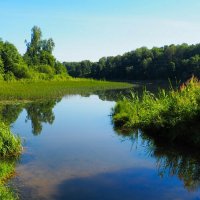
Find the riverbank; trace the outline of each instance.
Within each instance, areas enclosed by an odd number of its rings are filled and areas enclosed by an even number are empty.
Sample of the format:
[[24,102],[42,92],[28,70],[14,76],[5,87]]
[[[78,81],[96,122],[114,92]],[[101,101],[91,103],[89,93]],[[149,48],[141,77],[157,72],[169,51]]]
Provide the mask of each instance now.
[[151,131],[159,131],[165,129],[170,129],[182,123],[187,123],[195,119],[196,120],[200,115],[200,88],[199,81],[193,77],[188,84],[183,87],[179,89],[175,89],[171,88],[171,90],[167,91],[163,89],[159,91],[157,95],[156,95],[145,90],[140,98],[137,93],[132,93],[131,97],[129,98],[124,97],[123,100],[118,102],[113,110],[113,120],[115,127],[126,130],[129,129],[138,129],[138,128],[146,130],[147,129]]
[[21,153],[22,149],[21,139],[17,136],[16,136],[10,131],[10,127],[1,122],[0,123],[0,156],[1,160],[0,165],[0,199],[7,200],[14,200],[18,199],[17,197],[12,190],[12,189],[6,186],[6,182],[15,174],[15,167],[17,159]]

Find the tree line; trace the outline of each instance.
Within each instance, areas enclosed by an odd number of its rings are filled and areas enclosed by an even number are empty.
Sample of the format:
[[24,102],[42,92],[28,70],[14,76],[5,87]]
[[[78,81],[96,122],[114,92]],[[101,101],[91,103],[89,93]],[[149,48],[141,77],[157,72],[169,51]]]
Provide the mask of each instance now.
[[66,76],[67,72],[65,68],[62,63],[58,62],[55,58],[52,53],[55,46],[53,39],[43,40],[42,37],[42,33],[40,27],[34,26],[31,31],[31,41],[29,42],[25,41],[27,49],[24,55],[20,55],[20,54],[15,46],[7,41],[5,42],[0,38],[0,80],[9,80],[26,78],[37,79],[51,79],[57,76]]
[[177,45],[167,45],[163,47],[154,47],[150,49],[143,47],[127,53],[121,56],[103,57],[97,62],[92,62],[88,60],[80,62],[68,62],[60,63],[52,54],[55,44],[52,38],[48,39],[42,39],[42,33],[40,27],[34,26],[31,31],[31,38],[30,42],[26,41],[26,51],[24,55],[20,55],[16,47],[12,44],[6,41],[0,40],[0,80],[9,80],[26,78],[33,79],[43,79],[64,78],[69,74],[73,77],[81,77],[98,79],[117,80],[164,80],[169,78],[171,79],[184,80],[194,75],[200,78],[200,44],[192,45],[185,44]]
[[92,62],[87,60],[80,62],[64,62],[69,74],[74,77],[83,77],[99,79],[118,80],[152,80],[171,79],[184,80],[194,75],[200,78],[200,44],[193,45],[189,45],[185,43],[180,45],[167,45],[163,47],[154,47],[150,49],[143,47],[127,53],[121,56],[120,55],[113,57],[105,57],[101,58],[98,62]]

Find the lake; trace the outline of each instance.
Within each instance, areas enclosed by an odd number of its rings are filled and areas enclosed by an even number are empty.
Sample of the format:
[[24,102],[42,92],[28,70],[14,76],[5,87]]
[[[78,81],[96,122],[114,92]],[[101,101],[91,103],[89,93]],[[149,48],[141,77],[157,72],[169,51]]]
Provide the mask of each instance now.
[[20,199],[39,200],[63,200],[67,199],[74,200],[111,200],[109,199],[118,200],[139,200],[172,199],[176,200],[181,199],[192,199],[196,200],[200,199],[200,157],[197,152],[193,151],[189,152],[183,148],[168,147],[167,145],[162,146],[151,138],[143,135],[139,130],[135,133],[123,134],[114,130],[110,114],[115,104],[115,92],[107,91],[100,94],[66,96],[61,99],[53,100],[40,101],[22,105],[18,104],[5,108],[5,120],[9,121],[12,125],[12,131],[20,135],[23,139],[24,147],[24,151],[16,168],[16,176],[11,180],[11,184],[19,194]]

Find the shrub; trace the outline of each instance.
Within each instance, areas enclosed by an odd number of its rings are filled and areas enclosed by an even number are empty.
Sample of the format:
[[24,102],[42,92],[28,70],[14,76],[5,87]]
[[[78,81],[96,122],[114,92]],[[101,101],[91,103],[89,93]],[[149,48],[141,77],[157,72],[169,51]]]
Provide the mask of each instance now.
[[39,65],[35,67],[38,72],[47,74],[52,75],[56,74],[55,73],[55,70],[53,69],[54,68],[48,65]]
[[15,77],[19,78],[17,79],[26,78],[30,78],[30,73],[29,73],[27,65],[23,64],[15,64],[13,70],[12,70]]
[[15,76],[14,76],[13,72],[10,71],[5,74],[4,75],[4,80],[7,81],[11,81],[15,80]]

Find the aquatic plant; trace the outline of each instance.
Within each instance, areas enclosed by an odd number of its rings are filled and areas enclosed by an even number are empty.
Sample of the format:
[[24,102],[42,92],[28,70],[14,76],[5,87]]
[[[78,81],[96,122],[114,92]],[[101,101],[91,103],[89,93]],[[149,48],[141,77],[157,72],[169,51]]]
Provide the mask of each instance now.
[[113,110],[113,120],[115,127],[118,127],[122,129],[132,129],[137,128],[154,130],[169,129],[181,124],[182,123],[187,123],[191,121],[198,120],[200,115],[200,86],[199,82],[196,78],[192,77],[190,81],[180,89],[174,89],[172,88],[168,91],[163,89],[159,90],[158,94],[156,95],[145,90],[140,98],[137,93],[132,93],[130,98],[125,97],[117,103]]

